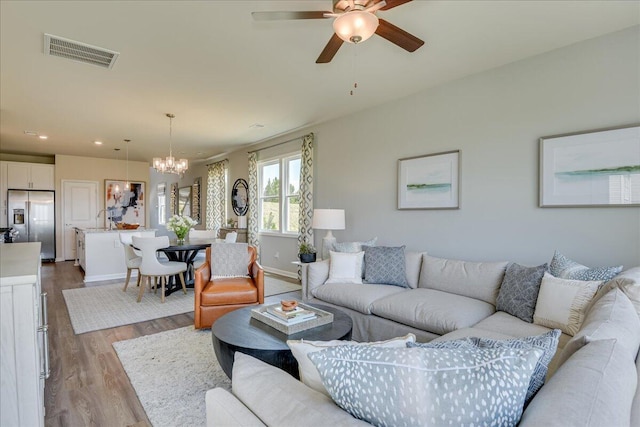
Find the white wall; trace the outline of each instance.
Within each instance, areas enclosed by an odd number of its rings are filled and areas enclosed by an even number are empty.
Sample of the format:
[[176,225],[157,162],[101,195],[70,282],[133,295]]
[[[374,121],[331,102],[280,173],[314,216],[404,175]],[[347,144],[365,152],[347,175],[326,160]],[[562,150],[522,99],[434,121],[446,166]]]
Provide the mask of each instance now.
[[[315,183],[315,208],[345,208],[347,218],[347,230],[334,232],[339,241],[368,239],[377,235],[379,245],[406,245],[408,249],[425,250],[435,256],[474,260],[509,260],[531,265],[550,261],[554,248],[587,265],[623,264],[627,267],[640,264],[640,208],[538,208],[538,137],[630,124],[640,122],[640,27],[636,27],[583,42],[475,75],[402,99],[316,126],[261,144],[265,146],[312,131],[316,134]],[[432,210],[400,211],[396,209],[397,159],[456,149],[461,149],[461,208],[457,210]],[[295,242],[267,245],[263,243],[262,264],[284,268],[284,262],[273,259],[273,250],[286,246],[295,255]],[[316,232],[316,246],[320,246],[323,232]],[[232,158],[247,157],[245,149]],[[234,176],[246,174],[245,170],[232,172]]]

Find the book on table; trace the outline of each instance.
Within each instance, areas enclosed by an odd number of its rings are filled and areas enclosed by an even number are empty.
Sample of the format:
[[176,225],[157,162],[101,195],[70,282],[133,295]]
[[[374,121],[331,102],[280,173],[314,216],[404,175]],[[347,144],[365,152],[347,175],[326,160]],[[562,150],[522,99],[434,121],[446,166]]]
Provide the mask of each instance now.
[[284,311],[280,305],[267,306],[266,312],[271,315],[277,319],[284,321],[290,324],[312,319],[316,317],[316,313],[310,310],[305,309],[297,306],[294,310]]

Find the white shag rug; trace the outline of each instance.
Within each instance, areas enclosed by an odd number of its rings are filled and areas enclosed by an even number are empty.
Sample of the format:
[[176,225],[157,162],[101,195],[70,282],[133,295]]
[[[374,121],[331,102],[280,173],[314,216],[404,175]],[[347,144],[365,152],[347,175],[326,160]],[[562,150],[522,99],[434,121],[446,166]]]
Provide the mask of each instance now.
[[[165,303],[161,303],[160,290],[156,293],[146,291],[140,303],[136,302],[139,288],[135,287],[135,278],[130,283],[126,292],[121,291],[125,283],[93,286],[81,288],[63,290],[63,294],[75,334],[105,329],[194,311],[194,296],[192,289],[187,289],[186,295],[180,290],[174,292],[165,298]],[[292,283],[269,276],[265,276],[265,296],[270,296],[302,289],[300,285]]]
[[173,330],[124,341],[114,342],[113,346],[153,427],[196,426],[206,426],[205,392],[211,389],[220,386],[230,391],[231,383],[217,361],[213,348],[211,330],[195,330],[193,326]]

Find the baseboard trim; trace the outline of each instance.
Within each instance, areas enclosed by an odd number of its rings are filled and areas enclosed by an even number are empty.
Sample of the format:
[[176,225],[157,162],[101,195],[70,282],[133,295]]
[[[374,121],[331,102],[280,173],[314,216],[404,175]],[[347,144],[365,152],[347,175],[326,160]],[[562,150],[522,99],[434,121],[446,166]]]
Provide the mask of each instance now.
[[294,279],[298,279],[297,273],[289,271],[278,269],[276,268],[263,266],[264,271],[270,273],[279,275],[287,277]]
[[[126,279],[126,272],[124,273],[119,273],[100,275],[85,276],[83,281],[86,284],[93,282],[103,281],[117,279]],[[130,278],[137,278],[137,270],[133,270]]]

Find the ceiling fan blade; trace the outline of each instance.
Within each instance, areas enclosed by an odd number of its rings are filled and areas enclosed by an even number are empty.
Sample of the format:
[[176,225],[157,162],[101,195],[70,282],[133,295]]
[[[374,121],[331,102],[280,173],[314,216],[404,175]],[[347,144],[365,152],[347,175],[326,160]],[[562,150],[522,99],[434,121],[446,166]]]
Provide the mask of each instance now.
[[387,5],[386,1],[384,0],[382,0],[366,8],[365,11],[368,12],[372,13],[376,11],[381,9]]
[[386,21],[382,19],[379,19],[379,25],[376,30],[375,33],[391,42],[408,51],[413,52],[419,48],[425,43],[422,40]]
[[308,19],[326,19],[325,14],[332,14],[332,11],[269,11],[265,12],[252,12],[252,16],[255,21],[289,20]]
[[386,0],[386,6],[382,7],[381,10],[388,10],[401,5],[409,2],[413,0]]
[[331,61],[341,46],[345,42],[334,33],[333,35],[316,61],[316,63],[327,63]]

